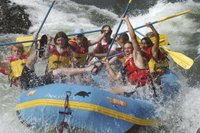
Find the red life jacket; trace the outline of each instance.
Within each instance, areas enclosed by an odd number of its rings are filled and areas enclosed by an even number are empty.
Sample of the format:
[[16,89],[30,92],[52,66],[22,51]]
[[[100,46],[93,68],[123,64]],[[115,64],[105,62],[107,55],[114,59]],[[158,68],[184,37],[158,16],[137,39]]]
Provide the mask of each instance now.
[[95,53],[107,53],[109,46],[112,41],[112,38],[106,45],[102,45],[101,41],[100,43],[97,43],[97,45],[95,49],[94,50]]
[[56,55],[59,56],[70,56],[70,50],[71,49],[67,48],[66,49],[63,53],[59,53],[57,50],[55,45],[51,45],[50,50],[50,54]]
[[133,58],[131,58],[127,60],[124,65],[125,65],[124,67],[126,71],[126,74],[128,78],[128,80],[132,85],[136,85],[138,87],[143,86],[150,83],[150,77],[147,69],[139,69],[135,64]]
[[152,47],[147,47],[149,48],[142,48],[144,49],[143,54],[143,55],[148,62],[149,62],[152,57],[153,57],[152,54]]
[[18,56],[14,57],[16,56],[11,56],[6,59],[10,62],[10,63],[17,60],[22,59],[27,59],[27,55],[21,55],[19,56]]
[[[150,61],[151,58],[153,58],[152,53],[152,47],[148,47],[150,48],[144,48],[145,52],[143,52],[143,56],[148,60],[146,61]],[[167,54],[164,53],[159,50],[158,51],[158,60],[165,60],[163,59],[167,58]]]
[[5,69],[1,69],[0,67],[0,73],[4,74],[5,75],[9,75],[9,71],[8,73]]

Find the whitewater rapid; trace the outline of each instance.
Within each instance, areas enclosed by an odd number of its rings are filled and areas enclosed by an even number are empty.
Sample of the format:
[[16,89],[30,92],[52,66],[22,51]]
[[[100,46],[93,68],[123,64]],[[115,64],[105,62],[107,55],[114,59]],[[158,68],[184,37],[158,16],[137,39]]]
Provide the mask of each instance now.
[[[155,25],[155,26],[159,33],[167,34],[170,42],[170,48],[176,51],[183,53],[187,55],[187,50],[193,48],[197,52],[191,55],[195,58],[200,52],[200,40],[191,35],[200,33],[200,22],[195,20],[194,15],[198,16],[200,13],[200,3],[196,3],[191,0],[174,3],[169,3],[164,0],[160,1],[154,6],[150,8],[148,13],[134,16],[129,12],[129,16],[131,21],[135,27],[142,25],[149,21],[151,22],[189,9],[193,9],[191,15],[184,15]],[[95,22],[95,15],[101,16],[107,23],[112,22],[113,32],[116,30],[120,20],[118,15],[107,9],[102,9],[89,5],[83,5],[67,0],[64,1],[58,0],[49,15],[41,31],[40,35],[47,33],[54,36],[56,32],[63,31],[68,34],[72,33],[77,26],[85,29],[85,31],[98,29],[105,23]],[[180,78],[181,84],[182,86],[180,94],[175,102],[175,106],[168,106],[159,110],[165,110],[166,114],[162,117],[166,122],[166,124],[170,129],[172,133],[176,133],[180,132],[185,133],[195,133],[200,126],[200,107],[199,99],[200,100],[200,85],[191,86],[186,82],[191,78],[184,75],[184,70],[174,63],[171,63],[172,68]],[[27,133],[40,132],[36,130],[28,128],[20,123],[15,113],[15,107],[17,98],[20,91],[13,87],[10,87],[6,76],[0,75],[0,91],[1,89],[0,98],[0,132],[13,133]],[[28,32],[31,34],[35,34],[38,30],[51,4],[52,1],[43,0],[45,1],[37,0],[30,1],[26,0],[10,0],[20,5],[26,6],[26,11],[29,15],[32,25]],[[0,41],[4,42],[7,41],[14,41],[16,37],[21,36],[21,34],[15,34],[13,35],[0,36]],[[4,47],[1,54],[8,54],[8,48]],[[139,30],[141,32],[145,34],[149,29],[144,28]],[[89,38],[93,38],[99,33],[86,35]],[[120,32],[126,30],[125,24],[121,26]],[[191,41],[196,38],[197,41],[193,42]],[[39,65],[41,68],[45,66]],[[196,71],[192,69],[191,71]]]

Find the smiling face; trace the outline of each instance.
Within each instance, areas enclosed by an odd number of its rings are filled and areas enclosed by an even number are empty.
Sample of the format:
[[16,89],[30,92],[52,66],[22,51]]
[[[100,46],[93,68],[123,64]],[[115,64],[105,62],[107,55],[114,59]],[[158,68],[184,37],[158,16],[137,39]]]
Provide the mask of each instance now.
[[133,53],[133,48],[131,43],[129,42],[125,44],[124,47],[124,52],[126,56],[128,56]]

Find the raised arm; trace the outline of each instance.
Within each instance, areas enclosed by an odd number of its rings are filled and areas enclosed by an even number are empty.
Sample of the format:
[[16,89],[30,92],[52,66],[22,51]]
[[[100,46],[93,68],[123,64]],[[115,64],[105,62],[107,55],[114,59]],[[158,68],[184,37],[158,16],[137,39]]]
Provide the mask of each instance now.
[[[151,23],[147,23],[146,26],[150,28],[152,31],[153,36],[155,37],[155,41],[153,46],[152,47],[152,54],[155,59],[159,58],[158,57],[159,43],[160,40],[159,35],[157,31]],[[150,37],[149,35],[148,37]]]
[[102,33],[99,37],[94,40],[88,40],[88,41],[89,46],[92,46],[96,44],[97,43],[98,43],[104,38],[105,34],[106,33]]
[[124,20],[127,26],[129,34],[130,34],[130,38],[132,43],[132,45],[135,51],[141,52],[141,50],[139,44],[137,40],[137,37],[130,22],[127,16],[123,17],[125,18],[122,17],[122,20]]
[[137,67],[141,69],[145,69],[146,67],[143,56],[142,55],[142,54],[139,44],[137,40],[137,37],[131,24],[127,16],[123,17],[125,18],[122,17],[122,20],[124,20],[126,24],[127,25],[131,40],[133,48],[134,49],[132,54],[133,56],[134,62]]

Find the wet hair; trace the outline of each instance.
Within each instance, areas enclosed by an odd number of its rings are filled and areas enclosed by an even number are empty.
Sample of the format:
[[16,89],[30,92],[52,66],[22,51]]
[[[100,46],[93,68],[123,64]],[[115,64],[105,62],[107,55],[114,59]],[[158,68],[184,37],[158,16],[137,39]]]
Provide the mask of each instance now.
[[68,40],[69,40],[67,36],[64,32],[61,31],[59,32],[55,35],[54,41],[55,45],[56,43],[57,38],[60,38],[61,37],[65,39],[66,41],[65,45],[68,46],[69,44],[68,45]]
[[143,40],[146,42],[148,48],[149,47],[153,46],[153,43],[149,37],[145,37],[141,39],[141,43]]
[[101,29],[101,33],[103,33],[103,29],[106,27],[108,27],[109,31],[109,32],[107,33],[112,34],[112,30],[110,26],[106,24],[104,25],[103,25]]
[[125,43],[128,42],[129,42],[129,37],[127,33],[124,33],[120,35],[119,38],[120,39],[122,39]]
[[15,44],[17,45],[12,45],[11,48],[11,52],[13,48],[14,47],[15,47],[20,50],[23,55],[24,51],[24,46],[21,44]]

